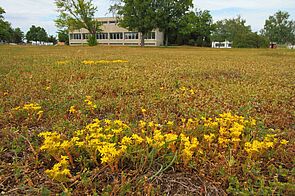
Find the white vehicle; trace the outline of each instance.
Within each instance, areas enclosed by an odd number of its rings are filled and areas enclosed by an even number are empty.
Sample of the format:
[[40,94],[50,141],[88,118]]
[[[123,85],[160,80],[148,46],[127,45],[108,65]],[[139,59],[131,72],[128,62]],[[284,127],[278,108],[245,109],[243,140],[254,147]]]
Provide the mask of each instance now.
[[212,42],[212,48],[232,48],[232,42],[226,41],[222,42]]

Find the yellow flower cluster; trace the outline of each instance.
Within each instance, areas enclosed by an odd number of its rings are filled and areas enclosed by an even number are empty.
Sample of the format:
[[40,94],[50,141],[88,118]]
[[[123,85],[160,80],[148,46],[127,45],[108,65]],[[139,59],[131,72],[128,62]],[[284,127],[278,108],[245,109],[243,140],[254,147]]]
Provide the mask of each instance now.
[[180,90],[181,91],[183,96],[191,96],[196,94],[196,91],[192,89],[185,87],[181,87]]
[[38,121],[43,115],[44,111],[43,111],[41,106],[37,103],[28,103],[30,104],[25,104],[25,105],[21,107],[22,106],[19,106],[15,108],[12,109],[15,111],[25,111],[29,113],[30,114],[37,114],[38,118]]
[[112,163],[115,161],[125,152],[129,145],[136,143],[140,143],[144,140],[137,135],[134,135],[130,138],[126,136],[126,131],[130,130],[128,125],[119,120],[112,121],[108,119],[102,121],[95,119],[94,121],[86,126],[85,129],[79,130],[75,132],[75,136],[71,140],[76,147],[85,149],[91,155],[96,163],[96,156],[100,156],[101,163]]
[[185,119],[187,118],[182,118],[181,121],[183,124],[181,125],[187,129],[192,129],[196,128],[199,124],[199,119],[197,118],[191,118]]
[[58,181],[59,182],[66,182],[68,181],[68,177],[71,177],[71,174],[69,168],[68,170],[69,166],[68,157],[66,156],[61,156],[60,161],[54,165],[52,169],[49,170],[49,169],[44,172],[48,175],[48,176],[54,180]]
[[96,60],[98,61],[90,60],[84,60],[83,62],[82,60],[82,64],[87,65],[92,65],[103,64],[118,63],[126,63],[129,61],[125,60]]
[[[253,142],[246,142],[245,145],[245,150],[249,155],[249,156],[262,154],[263,153],[267,150],[271,148],[274,148],[275,145],[278,141],[275,134],[267,134],[263,141],[254,140]],[[282,140],[284,144],[286,140],[285,141]]]
[[216,137],[215,134],[211,133],[210,134],[210,135],[205,134],[204,136],[204,140],[208,142],[208,143],[212,143],[213,142],[215,137]]
[[[212,118],[205,119],[207,118],[202,118],[205,127],[208,127],[214,130],[218,129],[219,130],[219,134],[218,141],[219,145],[223,147],[227,147],[229,145],[227,144],[232,144],[236,146],[240,143],[245,127],[248,125],[254,126],[257,122],[253,119],[247,120],[244,117],[236,115],[232,115],[231,113],[223,113],[213,120]],[[205,134],[204,139],[209,142],[213,142],[213,138],[216,136],[211,134],[212,135],[206,135]]]
[[56,159],[60,156],[66,151],[71,148],[72,145],[70,141],[66,140],[63,140],[60,134],[56,132],[43,132],[39,134],[39,137],[43,137],[44,141],[43,140],[43,144],[40,148],[40,150],[45,151],[46,151]]
[[92,98],[91,96],[86,96],[85,100],[84,101],[90,109],[91,110],[98,108],[97,107],[97,105],[93,103]]
[[70,115],[71,114],[73,114],[77,113],[77,111],[75,107],[76,106],[71,106],[69,110]]
[[[47,171],[48,175],[55,179],[62,179],[60,177],[70,175],[65,164],[68,159],[70,164],[74,166],[73,155],[83,154],[79,156],[87,156],[95,165],[106,164],[114,171],[117,166],[120,159],[129,154],[135,155],[139,149],[145,149],[148,151],[156,149],[159,156],[163,153],[170,153],[179,154],[179,158],[185,166],[198,155],[197,153],[209,155],[212,147],[219,146],[223,149],[240,149],[249,154],[249,156],[258,155],[275,146],[279,142],[275,135],[267,134],[263,141],[255,139],[251,142],[246,137],[242,137],[246,134],[245,129],[256,124],[256,121],[228,113],[224,113],[215,118],[202,118],[199,121],[197,118],[181,119],[182,123],[179,127],[172,121],[167,121],[162,125],[149,121],[140,120],[137,125],[131,128],[121,120],[113,120],[105,119],[103,120],[95,119],[83,128],[74,132],[71,138],[66,138],[62,135],[56,132],[43,132],[38,135],[44,138],[43,144],[40,149],[47,152],[55,158],[58,162],[52,169]],[[186,134],[187,130],[198,130],[198,125],[201,130],[206,132],[210,130],[209,134],[204,134],[200,143],[197,137]],[[288,140],[281,140],[279,145],[288,145]],[[91,98],[86,96],[87,104],[92,105]],[[60,161],[60,157],[66,155],[68,158],[62,158],[63,162]],[[73,113],[75,108],[70,108]],[[216,145],[210,145],[216,142]]]
[[185,165],[191,160],[199,144],[199,142],[196,137],[188,138],[190,137],[183,135],[185,134],[180,134],[181,145],[183,149],[181,155]]
[[65,61],[57,61],[56,63],[59,65],[65,65],[69,63],[69,61],[67,60],[63,60]]

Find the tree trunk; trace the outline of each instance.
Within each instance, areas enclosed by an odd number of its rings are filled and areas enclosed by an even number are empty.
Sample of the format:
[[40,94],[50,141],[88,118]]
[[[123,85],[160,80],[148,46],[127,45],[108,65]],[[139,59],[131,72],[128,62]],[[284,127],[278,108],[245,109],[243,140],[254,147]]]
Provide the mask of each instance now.
[[144,44],[145,40],[144,41],[145,34],[143,33],[141,33],[141,47],[144,47],[145,43]]
[[165,33],[165,45],[167,48],[169,41],[169,39],[167,31]]

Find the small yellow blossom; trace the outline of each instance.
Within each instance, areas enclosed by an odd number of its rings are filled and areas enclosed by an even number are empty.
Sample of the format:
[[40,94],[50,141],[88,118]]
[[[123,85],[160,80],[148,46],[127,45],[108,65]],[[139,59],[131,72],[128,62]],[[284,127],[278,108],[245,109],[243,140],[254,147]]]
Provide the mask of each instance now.
[[73,114],[77,113],[77,109],[76,111],[75,106],[71,106],[69,110],[70,115],[71,114]]
[[279,142],[283,145],[286,145],[290,142],[288,141],[284,139]]

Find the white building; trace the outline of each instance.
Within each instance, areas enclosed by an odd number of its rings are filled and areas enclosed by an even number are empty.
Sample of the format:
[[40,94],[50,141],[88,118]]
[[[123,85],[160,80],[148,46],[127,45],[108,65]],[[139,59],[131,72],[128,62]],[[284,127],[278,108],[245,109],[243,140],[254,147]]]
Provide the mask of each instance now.
[[222,42],[212,42],[212,48],[232,48],[232,42],[226,41]]
[[[120,46],[124,45],[129,46],[140,46],[141,40],[141,33],[128,31],[127,29],[118,26],[116,18],[108,17],[106,18],[98,18],[96,19],[102,23],[101,29],[102,31],[96,35],[99,44]],[[76,30],[69,33],[69,45],[76,45],[87,44],[87,40],[89,35],[89,31],[85,29],[79,29],[81,30]],[[164,34],[158,30],[154,30],[148,34],[145,39],[145,46],[159,46],[163,45]]]

